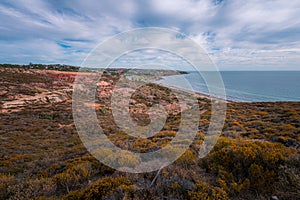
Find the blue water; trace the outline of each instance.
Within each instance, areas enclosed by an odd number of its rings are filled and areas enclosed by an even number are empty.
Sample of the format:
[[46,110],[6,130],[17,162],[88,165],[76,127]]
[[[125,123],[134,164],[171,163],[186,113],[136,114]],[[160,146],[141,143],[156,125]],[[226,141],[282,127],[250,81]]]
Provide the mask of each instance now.
[[[233,101],[240,102],[264,102],[287,101],[300,101],[300,71],[224,71],[220,73],[224,83],[226,94],[226,99]],[[171,76],[167,76],[160,80],[158,82],[164,85],[167,85],[185,89],[182,84],[180,80],[183,78],[189,82],[192,86],[194,91],[199,92],[205,94],[209,94],[205,82],[199,74],[195,72],[189,72],[189,74]],[[212,72],[202,72],[205,73],[214,73]],[[210,95],[214,96],[214,94],[210,94]]]

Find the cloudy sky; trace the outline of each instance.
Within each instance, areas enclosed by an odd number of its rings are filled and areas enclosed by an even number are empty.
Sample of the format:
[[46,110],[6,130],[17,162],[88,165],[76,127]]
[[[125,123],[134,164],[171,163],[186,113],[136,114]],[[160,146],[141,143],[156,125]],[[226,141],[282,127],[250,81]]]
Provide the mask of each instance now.
[[115,34],[135,28],[150,27],[161,27],[174,29],[187,35],[201,45],[209,54],[214,63],[222,70],[300,70],[300,0],[251,0],[247,1],[235,0],[149,0],[145,1],[133,0],[51,0],[47,1],[33,0],[1,0],[0,5],[0,63],[17,63],[21,64],[36,63],[58,63],[80,65],[89,52],[99,43]]

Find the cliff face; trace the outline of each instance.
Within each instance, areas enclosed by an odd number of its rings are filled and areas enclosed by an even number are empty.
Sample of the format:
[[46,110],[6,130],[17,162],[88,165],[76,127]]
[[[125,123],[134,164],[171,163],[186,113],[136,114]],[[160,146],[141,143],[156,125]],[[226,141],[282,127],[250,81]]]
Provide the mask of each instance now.
[[49,73],[48,71],[44,70],[30,70],[19,68],[0,68],[0,85],[1,91],[0,95],[1,101],[1,112],[13,112],[18,111],[23,108],[27,105],[38,104],[43,104],[56,103],[64,101],[70,99],[71,90],[72,90],[70,83],[75,79],[76,74],[64,74],[68,72],[59,73],[55,71]]

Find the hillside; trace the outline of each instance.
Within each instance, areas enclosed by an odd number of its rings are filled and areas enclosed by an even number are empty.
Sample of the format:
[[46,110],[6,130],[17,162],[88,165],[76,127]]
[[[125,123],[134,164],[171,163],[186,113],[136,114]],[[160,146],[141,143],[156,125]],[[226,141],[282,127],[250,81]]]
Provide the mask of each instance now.
[[[300,137],[300,102],[250,103],[228,102],[226,119],[222,135],[212,151],[205,158],[199,159],[197,153],[207,130],[211,114],[211,100],[199,96],[200,126],[194,141],[188,150],[174,163],[157,172],[134,174],[119,172],[100,163],[86,150],[78,135],[73,121],[72,110],[72,88],[76,72],[52,71],[54,70],[0,67],[0,199],[186,199],[300,199],[300,163],[299,159]],[[102,78],[97,95],[96,110],[100,124],[104,127],[105,133],[113,143],[121,148],[136,152],[142,152],[156,151],[170,142],[175,135],[180,122],[180,112],[168,112],[168,120],[162,131],[150,138],[144,139],[138,139],[123,132],[115,125],[108,102],[113,86],[124,71],[109,73]],[[133,98],[132,116],[139,123],[149,120],[143,111],[147,107],[159,100],[165,105],[176,109],[176,98],[167,88],[152,86],[141,89]],[[153,93],[153,88],[157,89],[156,95],[150,100],[143,97]],[[120,158],[119,162],[129,161],[133,163],[135,158]]]

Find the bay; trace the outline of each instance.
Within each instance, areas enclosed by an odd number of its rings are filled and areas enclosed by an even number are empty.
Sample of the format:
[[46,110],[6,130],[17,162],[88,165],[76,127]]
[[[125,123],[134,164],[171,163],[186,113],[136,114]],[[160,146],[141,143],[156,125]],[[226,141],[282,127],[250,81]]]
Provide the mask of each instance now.
[[[239,102],[265,102],[288,101],[300,101],[300,71],[221,71],[220,73],[222,77],[225,88],[226,94],[226,99],[229,100]],[[166,76],[156,82],[164,85],[171,86],[179,88],[186,89],[186,88],[181,80],[184,79],[191,85],[193,91],[214,96],[218,96],[212,93],[210,94],[203,78],[199,74],[198,72],[188,72],[188,74],[184,74],[172,76]],[[201,72],[204,73],[216,73],[214,72]]]

